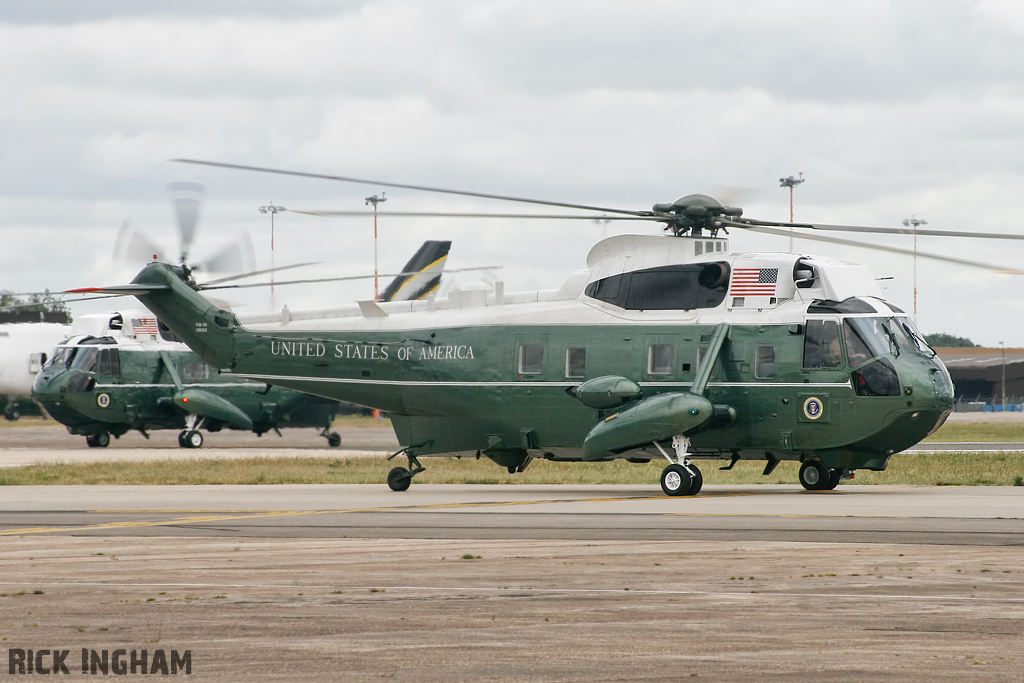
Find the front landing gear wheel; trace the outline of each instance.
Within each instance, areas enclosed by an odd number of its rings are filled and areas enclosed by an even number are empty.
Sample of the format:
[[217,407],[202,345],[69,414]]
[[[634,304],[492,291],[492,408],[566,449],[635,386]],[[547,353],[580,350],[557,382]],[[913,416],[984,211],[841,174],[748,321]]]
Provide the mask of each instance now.
[[200,431],[194,430],[188,430],[179,435],[179,444],[186,448],[200,448],[203,444],[203,437]]
[[[807,490],[815,491],[828,489],[831,482],[832,472],[829,468],[819,461],[806,461],[801,466],[799,473],[799,480],[802,486]],[[835,482],[838,484],[838,477]]]
[[342,441],[340,435],[336,433],[332,432],[326,436],[329,447],[336,448],[340,446]]
[[690,495],[690,490],[693,483],[693,478],[686,468],[679,464],[671,464],[664,469],[661,478],[661,486],[665,494],[671,496],[675,496]]
[[403,467],[395,467],[387,474],[387,482],[390,489],[394,491],[405,491],[411,486],[412,480],[412,475],[409,470]]

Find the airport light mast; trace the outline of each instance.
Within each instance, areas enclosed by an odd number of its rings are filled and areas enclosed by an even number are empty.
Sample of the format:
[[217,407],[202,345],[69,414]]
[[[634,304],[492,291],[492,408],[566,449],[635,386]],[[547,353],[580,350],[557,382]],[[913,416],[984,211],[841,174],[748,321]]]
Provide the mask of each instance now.
[[374,301],[379,301],[378,268],[378,234],[377,211],[378,204],[387,201],[383,190],[380,195],[374,195],[365,199],[366,206],[372,204],[374,209]]
[[276,206],[271,203],[270,204],[258,207],[259,212],[265,214],[269,213],[271,218],[271,283],[270,287],[271,305],[272,309],[276,308],[275,298],[274,281],[274,218],[275,214],[287,210],[282,206]]
[[904,226],[911,227],[913,235],[913,249],[914,253],[913,268],[913,310],[915,321],[917,317],[917,228],[922,225],[926,225],[928,221],[921,219],[917,219],[913,215],[911,219],[904,219],[902,222]]
[[[804,182],[802,171],[799,171],[799,178],[795,178],[791,175],[784,178],[780,178],[780,186],[789,188],[790,217],[789,219],[790,223],[794,222],[794,206],[793,191],[796,186]],[[792,253],[794,249],[793,240],[793,227],[790,228],[789,252]]]

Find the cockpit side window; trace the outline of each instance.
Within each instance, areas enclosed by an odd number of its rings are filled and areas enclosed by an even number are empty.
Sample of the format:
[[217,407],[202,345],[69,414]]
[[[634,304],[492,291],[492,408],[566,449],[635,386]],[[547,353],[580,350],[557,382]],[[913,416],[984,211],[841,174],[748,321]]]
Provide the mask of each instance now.
[[72,363],[73,368],[86,372],[91,372],[95,371],[97,363],[99,349],[92,347],[81,347],[78,351]]
[[847,318],[844,322],[844,331],[846,338],[847,350],[851,366],[857,366],[874,357],[889,354],[898,355],[900,350],[897,338],[887,325],[887,320],[882,318]]
[[828,320],[807,320],[804,344],[804,356],[803,367],[808,368],[833,368],[840,367],[843,363],[838,324],[834,321]]

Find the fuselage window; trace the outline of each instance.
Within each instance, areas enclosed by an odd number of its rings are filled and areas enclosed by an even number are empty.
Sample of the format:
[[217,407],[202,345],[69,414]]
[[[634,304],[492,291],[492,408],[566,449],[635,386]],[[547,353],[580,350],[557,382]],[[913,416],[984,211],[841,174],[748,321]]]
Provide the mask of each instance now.
[[190,381],[203,380],[208,379],[209,375],[208,365],[201,361],[188,361],[183,364],[183,376],[185,380]]
[[158,319],[157,321],[158,331],[161,338],[166,341],[173,342],[181,342],[182,340],[162,322]]
[[[701,367],[704,358],[707,352],[708,348],[707,344],[703,344],[698,348],[697,359],[697,370]],[[715,363],[711,370],[710,379],[717,379],[719,374],[719,370],[721,363],[720,358],[716,359]],[[690,364],[684,364],[684,366],[688,366]]]
[[834,368],[842,365],[842,356],[838,325],[835,321],[823,320],[808,320],[806,324],[803,365],[806,368]]
[[544,354],[544,347],[541,345],[521,345],[519,349],[518,370],[520,375],[541,374],[543,370]]
[[771,346],[760,346],[755,349],[755,364],[754,372],[755,378],[762,379],[768,379],[776,377],[775,347]]
[[109,377],[120,377],[121,373],[120,365],[119,350],[115,349],[102,349],[99,351],[98,368],[98,374]]
[[649,345],[648,358],[648,374],[653,375],[666,375],[672,373],[674,364],[674,349],[672,345],[657,344]]
[[583,378],[585,375],[586,359],[586,347],[568,347],[566,353],[566,359],[565,376],[568,378]]
[[887,358],[882,358],[860,366],[852,372],[852,381],[856,393],[861,396],[900,396],[900,384],[898,374],[895,368]]
[[586,296],[629,310],[687,310],[716,307],[724,301],[729,279],[729,264],[724,262],[685,264],[656,267],[612,276],[590,283],[585,290]]

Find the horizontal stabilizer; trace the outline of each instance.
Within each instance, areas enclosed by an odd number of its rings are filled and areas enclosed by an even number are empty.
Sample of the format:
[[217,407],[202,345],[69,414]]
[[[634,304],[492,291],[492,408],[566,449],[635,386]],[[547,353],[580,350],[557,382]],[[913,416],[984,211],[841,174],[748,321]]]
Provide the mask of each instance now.
[[165,291],[170,289],[169,285],[153,284],[128,284],[103,287],[90,287],[66,290],[64,294],[93,294],[98,293],[113,294],[134,295],[145,294],[155,291]]

